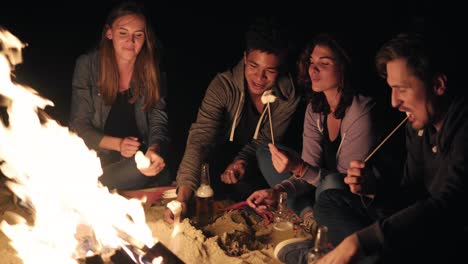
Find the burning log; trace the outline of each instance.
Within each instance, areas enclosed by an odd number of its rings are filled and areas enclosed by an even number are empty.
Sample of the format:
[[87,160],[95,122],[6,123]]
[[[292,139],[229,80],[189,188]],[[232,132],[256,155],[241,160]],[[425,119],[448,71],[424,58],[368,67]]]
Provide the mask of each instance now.
[[160,242],[157,242],[143,257],[143,263],[152,263],[152,262],[155,258],[162,257],[162,262],[160,263],[169,264],[180,264],[185,263],[180,259],[171,251],[164,245]]
[[135,257],[137,257],[137,263],[127,254],[129,253],[122,250],[118,250],[110,259],[110,261],[104,261],[102,257],[98,255],[86,258],[82,264],[104,264],[108,263],[113,264],[150,264],[154,263],[169,264],[184,264],[184,262],[171,251],[163,244],[161,242],[157,242],[152,248],[145,247],[144,249],[140,249],[137,247],[130,246]]

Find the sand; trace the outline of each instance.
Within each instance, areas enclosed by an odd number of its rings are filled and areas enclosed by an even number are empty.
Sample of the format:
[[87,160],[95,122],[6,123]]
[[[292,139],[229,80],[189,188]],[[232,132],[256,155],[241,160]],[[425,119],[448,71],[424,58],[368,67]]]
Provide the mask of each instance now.
[[[259,250],[254,250],[246,252],[237,256],[230,256],[222,249],[218,242],[222,239],[218,236],[206,237],[201,230],[196,228],[191,224],[189,219],[184,219],[180,224],[180,231],[173,238],[171,237],[174,227],[161,219],[161,215],[164,211],[164,207],[150,207],[147,214],[147,223],[153,231],[153,235],[157,238],[180,258],[186,263],[228,263],[232,264],[243,263],[281,263],[273,258],[273,248],[269,247]],[[227,224],[223,227],[229,229],[231,225]]]
[[[24,217],[28,217],[28,212],[20,207],[15,205],[14,197],[10,191],[3,185],[3,178],[0,174],[0,178],[2,181],[0,184],[0,222],[11,219],[12,214],[16,213]],[[16,251],[10,246],[8,237],[0,230],[0,253],[1,259],[3,264],[19,264],[23,262],[16,257]]]

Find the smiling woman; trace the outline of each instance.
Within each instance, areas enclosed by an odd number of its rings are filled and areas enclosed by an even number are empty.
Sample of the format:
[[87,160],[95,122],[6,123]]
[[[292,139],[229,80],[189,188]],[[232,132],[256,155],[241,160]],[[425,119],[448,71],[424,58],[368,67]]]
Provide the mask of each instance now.
[[[103,184],[111,189],[123,190],[144,188],[156,185],[168,185],[171,181],[165,160],[164,149],[169,140],[167,128],[168,123],[164,87],[162,83],[155,48],[155,37],[142,8],[133,2],[124,2],[110,11],[102,32],[99,49],[83,55],[77,59],[72,85],[72,106],[70,116],[70,127],[81,137],[89,147],[97,151],[103,167],[103,175],[99,178]],[[139,150],[143,151],[150,162],[149,166],[138,168],[133,157]]]
[[[120,17],[113,22],[112,25],[106,25],[106,37],[112,41],[115,51],[116,56],[119,60],[131,62],[134,61],[141,50],[145,41],[145,25],[146,23],[143,17],[135,15],[129,14]],[[124,88],[129,84],[119,87]]]

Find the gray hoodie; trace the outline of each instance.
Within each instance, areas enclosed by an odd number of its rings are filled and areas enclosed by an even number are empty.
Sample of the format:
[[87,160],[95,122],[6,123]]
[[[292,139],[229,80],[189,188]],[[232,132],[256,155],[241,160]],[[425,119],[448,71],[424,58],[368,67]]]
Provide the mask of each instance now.
[[[199,184],[200,166],[207,158],[210,152],[217,142],[235,141],[236,128],[239,123],[240,116],[245,100],[246,92],[244,72],[244,63],[242,59],[234,68],[216,75],[208,87],[198,112],[196,121],[191,125],[184,155],[178,170],[177,179],[178,186],[187,186],[195,191]],[[275,140],[280,141],[285,132],[296,109],[300,98],[290,76],[280,75],[272,90],[277,99],[271,105],[272,122]],[[263,113],[259,121],[260,127],[255,139],[243,147],[234,160],[242,159],[248,161],[255,157],[255,152],[258,146],[265,142],[271,141],[268,114]]]
[[[336,170],[340,173],[346,173],[350,163],[353,160],[364,160],[371,151],[376,142],[377,138],[375,129],[372,125],[372,119],[371,110],[375,105],[375,101],[368,97],[358,95],[353,98],[353,102],[346,110],[344,118],[342,119],[340,131],[341,137],[341,141],[336,155],[337,161],[337,166]],[[302,158],[308,165],[304,174],[301,178],[294,176],[283,181],[280,185],[291,195],[298,195],[308,190],[309,183],[317,187],[323,175],[324,177],[327,173],[320,166],[322,155],[322,150],[323,126],[325,115],[321,113],[313,113],[311,104],[309,104],[306,111],[304,123],[303,142]]]

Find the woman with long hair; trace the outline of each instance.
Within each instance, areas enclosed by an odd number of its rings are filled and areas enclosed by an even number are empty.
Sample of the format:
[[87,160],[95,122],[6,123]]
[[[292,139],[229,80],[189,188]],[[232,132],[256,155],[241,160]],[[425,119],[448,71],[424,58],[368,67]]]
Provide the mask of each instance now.
[[[159,48],[156,44],[156,39],[142,7],[134,3],[124,2],[111,10],[103,28],[99,48],[80,56],[77,60],[72,83],[72,105],[70,117],[70,127],[84,140],[88,147],[97,151],[103,168],[103,174],[100,178],[100,182],[111,189],[127,190],[143,188],[156,185],[165,185],[171,182],[163,153],[164,146],[169,142],[168,131],[168,118],[166,110],[165,94],[159,67],[159,62],[155,51]],[[150,164],[141,165],[137,164],[134,157],[140,150]]]

